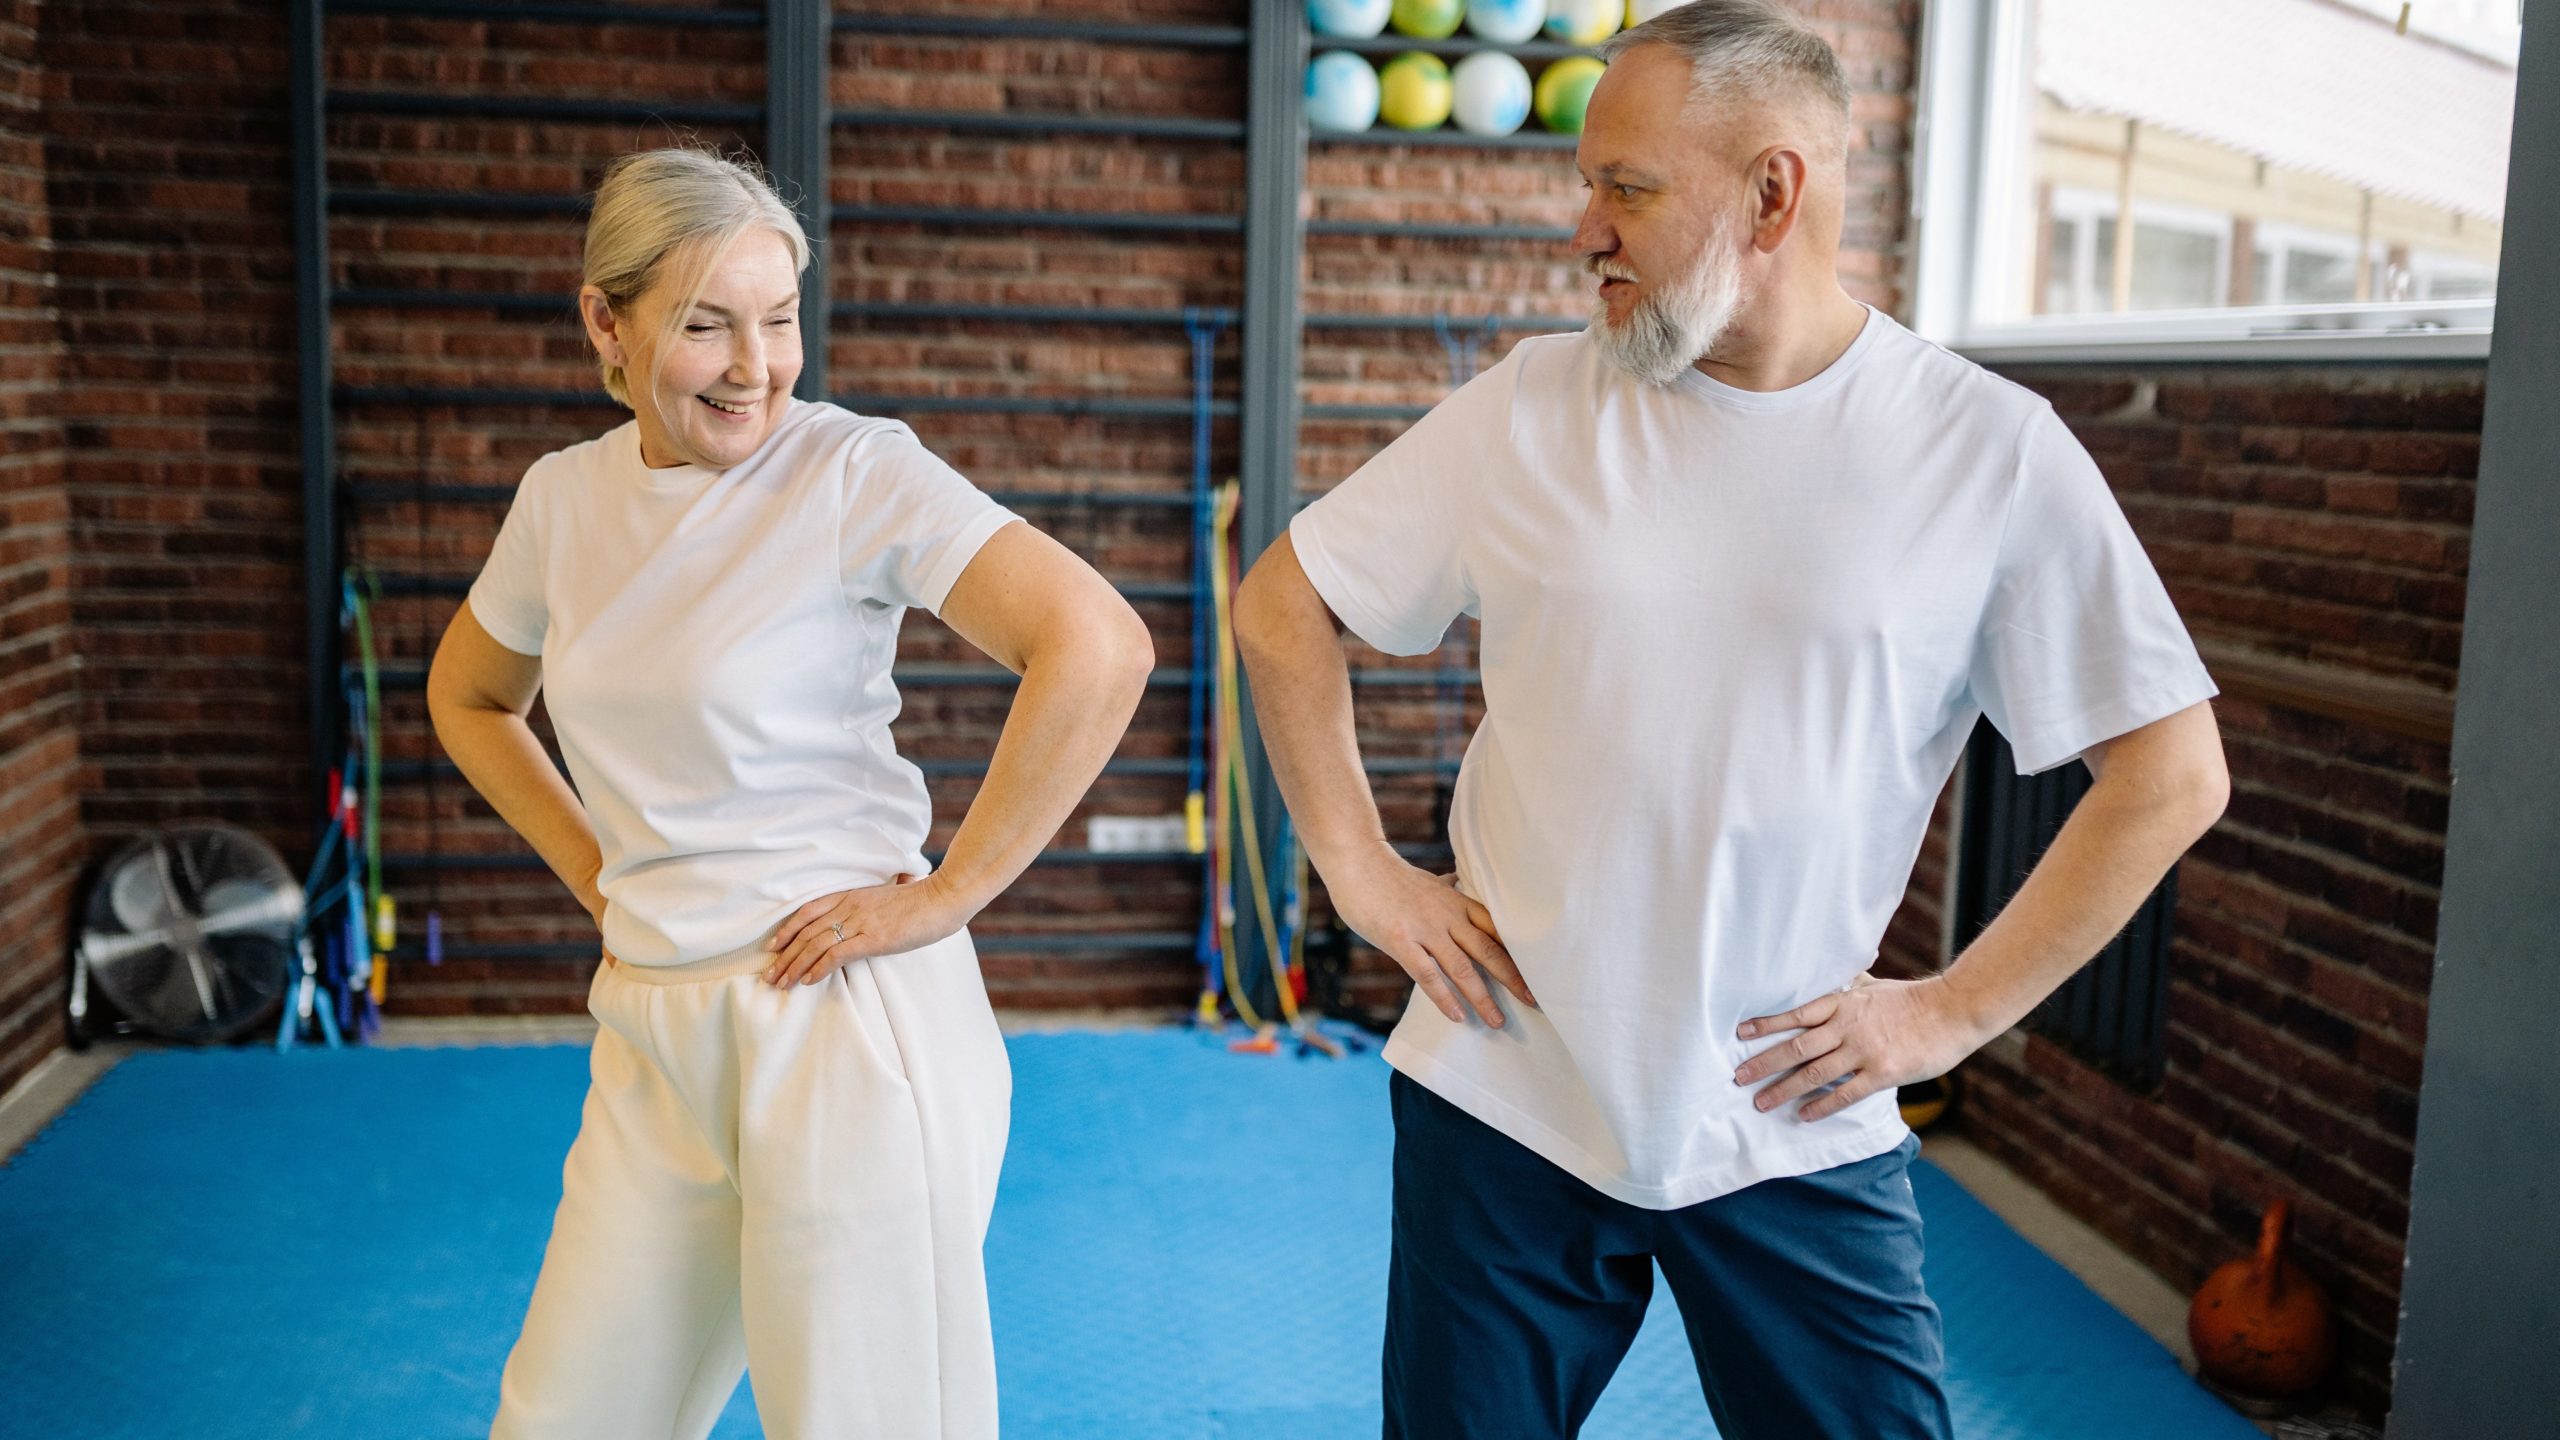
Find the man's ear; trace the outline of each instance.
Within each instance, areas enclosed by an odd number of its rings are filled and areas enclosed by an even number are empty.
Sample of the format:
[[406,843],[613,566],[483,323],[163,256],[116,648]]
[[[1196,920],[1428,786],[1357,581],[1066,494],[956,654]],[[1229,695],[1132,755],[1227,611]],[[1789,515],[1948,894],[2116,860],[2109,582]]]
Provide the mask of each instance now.
[[1762,253],[1774,252],[1783,245],[1803,215],[1809,169],[1804,155],[1794,146],[1778,146],[1762,152],[1752,167],[1752,243]]

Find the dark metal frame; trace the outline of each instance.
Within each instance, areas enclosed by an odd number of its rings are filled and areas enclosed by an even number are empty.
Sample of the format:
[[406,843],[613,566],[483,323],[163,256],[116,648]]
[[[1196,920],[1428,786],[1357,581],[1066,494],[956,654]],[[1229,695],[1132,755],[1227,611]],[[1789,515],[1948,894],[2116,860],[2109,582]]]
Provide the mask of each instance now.
[[832,270],[830,172],[831,131],[827,119],[832,33],[828,0],[768,0],[766,11],[767,92],[764,159],[770,175],[795,208],[813,257],[801,283],[798,327],[804,344],[803,365],[793,390],[798,399],[814,401],[828,394]]
[[[1307,21],[1300,0],[1252,0],[1247,151],[1247,232],[1243,332],[1243,393],[1253,399],[1242,420],[1242,551],[1248,565],[1283,534],[1296,509],[1300,360],[1299,284],[1304,240],[1299,209],[1305,170],[1304,74],[1309,52]],[[1248,678],[1241,699],[1245,785],[1254,809],[1267,879],[1280,885],[1287,872],[1283,855],[1288,829],[1285,806],[1262,742]],[[1269,1014],[1276,1004],[1277,973],[1286,959],[1268,954],[1256,926],[1234,926],[1237,976],[1256,1008]],[[1282,896],[1271,896],[1277,914]]]
[[325,105],[321,0],[294,0],[291,19],[294,215],[296,246],[298,367],[304,534],[307,706],[311,794],[340,754],[344,725],[339,699],[340,641],[339,524],[336,509],[334,418],[331,403],[332,350],[326,198]]

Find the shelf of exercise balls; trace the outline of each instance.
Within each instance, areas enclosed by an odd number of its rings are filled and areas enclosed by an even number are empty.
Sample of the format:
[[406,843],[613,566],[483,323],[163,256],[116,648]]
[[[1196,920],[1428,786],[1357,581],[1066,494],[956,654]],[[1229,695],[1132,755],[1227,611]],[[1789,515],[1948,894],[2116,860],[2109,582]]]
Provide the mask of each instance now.
[[1329,220],[1310,220],[1305,223],[1305,233],[1312,236],[1528,241],[1559,243],[1571,240],[1572,228],[1493,224]]
[[1311,33],[1310,53],[1343,49],[1364,56],[1393,56],[1417,51],[1443,58],[1458,58],[1485,52],[1504,53],[1521,60],[1553,60],[1576,56],[1598,57],[1598,49],[1550,41],[1502,43],[1462,36],[1428,39],[1388,34],[1371,37],[1339,37]]
[[1223,26],[1023,20],[956,16],[838,14],[831,23],[835,33],[927,38],[1091,41],[1107,43],[1174,48],[1241,48],[1250,41],[1247,28]]
[[831,127],[866,129],[927,129],[1032,134],[1115,135],[1176,139],[1241,140],[1245,132],[1244,121],[1188,117],[1003,112],[870,110],[838,110],[830,116]]
[[526,98],[491,95],[450,95],[407,92],[329,91],[324,100],[326,113],[482,120],[521,120],[645,124],[666,121],[760,127],[766,118],[764,105],[745,102],[644,102],[597,99]]
[[1388,145],[1405,144],[1468,148],[1571,149],[1578,145],[1579,135],[1524,129],[1500,136],[1480,135],[1453,128],[1410,130],[1381,126],[1362,131],[1331,131],[1309,128],[1309,143]]
[[579,24],[659,24],[683,27],[728,28],[760,28],[767,22],[763,10],[718,9],[606,3],[483,3],[479,0],[326,0],[322,11],[329,17],[369,17],[511,23]]

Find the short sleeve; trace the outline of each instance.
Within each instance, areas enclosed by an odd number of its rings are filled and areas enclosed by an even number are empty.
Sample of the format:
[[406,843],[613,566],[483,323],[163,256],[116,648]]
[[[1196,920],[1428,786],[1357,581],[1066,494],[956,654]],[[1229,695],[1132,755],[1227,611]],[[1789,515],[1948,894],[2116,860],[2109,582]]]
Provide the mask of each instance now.
[[525,656],[540,656],[549,619],[544,587],[543,526],[540,513],[544,488],[538,463],[519,485],[489,555],[468,594],[469,607],[480,626],[503,647]]
[[2015,492],[2001,541],[1970,673],[1971,692],[2011,746],[2020,775],[2060,766],[2095,745],[2204,701],[2218,693],[2151,562],[2095,464],[2049,406],[2039,406],[2022,436]]
[[1460,488],[1478,484],[1504,462],[1509,434],[1508,402],[1516,383],[1517,351],[1444,400],[1327,494],[1300,511],[1288,531],[1300,566],[1327,607],[1361,640],[1386,655],[1418,655],[1437,648],[1451,623],[1478,606],[1466,569]]
[[956,580],[988,539],[1018,517],[986,495],[922,445],[906,425],[890,421],[858,441],[848,454],[839,542],[842,582],[850,599],[900,607],[920,607],[938,614]]

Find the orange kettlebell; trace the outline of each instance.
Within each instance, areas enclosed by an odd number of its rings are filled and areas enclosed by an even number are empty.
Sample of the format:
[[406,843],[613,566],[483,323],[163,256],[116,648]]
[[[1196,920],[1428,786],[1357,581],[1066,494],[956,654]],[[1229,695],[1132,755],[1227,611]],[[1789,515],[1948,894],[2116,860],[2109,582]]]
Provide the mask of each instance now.
[[2202,1372],[2217,1383],[2240,1393],[2270,1398],[2295,1396],[2311,1389],[2325,1377],[2335,1356],[2331,1301],[2301,1266],[2284,1256],[2290,1204],[2280,1197],[2267,1207],[2255,1256],[2219,1266],[2197,1291],[2189,1314],[2189,1334]]

